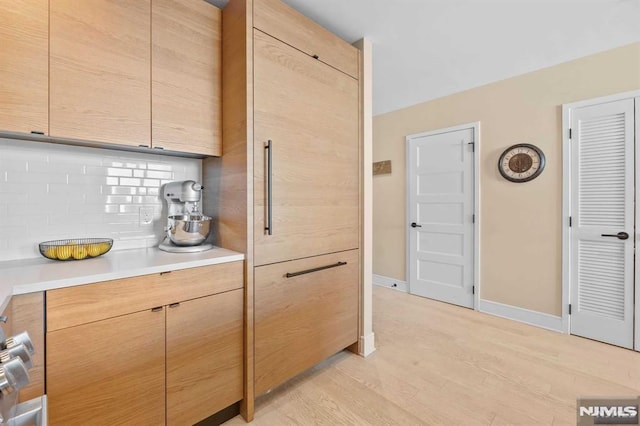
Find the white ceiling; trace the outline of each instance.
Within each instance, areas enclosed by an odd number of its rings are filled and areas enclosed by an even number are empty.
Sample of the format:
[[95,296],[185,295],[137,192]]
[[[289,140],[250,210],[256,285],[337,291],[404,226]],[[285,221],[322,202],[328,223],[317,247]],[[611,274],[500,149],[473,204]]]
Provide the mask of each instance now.
[[[640,0],[350,0],[283,0],[288,4],[350,42],[366,37],[372,41],[374,52],[374,115],[391,111],[598,52],[640,41]],[[208,0],[222,8],[228,0]]]

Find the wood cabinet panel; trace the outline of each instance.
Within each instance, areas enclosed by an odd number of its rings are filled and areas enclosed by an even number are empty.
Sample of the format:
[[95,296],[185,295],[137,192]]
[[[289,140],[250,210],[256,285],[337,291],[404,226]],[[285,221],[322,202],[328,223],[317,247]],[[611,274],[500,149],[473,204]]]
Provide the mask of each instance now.
[[221,14],[219,9],[203,0],[152,0],[152,41],[153,45],[152,58],[152,147],[215,156],[222,155],[221,135]]
[[254,4],[254,26],[264,32],[302,51],[311,56],[317,55],[319,60],[328,64],[355,78],[358,78],[358,50],[310,19],[304,16],[280,0],[256,0]]
[[231,290],[243,287],[243,261],[238,261],[216,265],[186,269],[160,274],[156,274],[47,291],[47,329],[51,331],[138,311]]
[[50,136],[129,145],[150,145],[151,122],[150,27],[151,15],[150,0],[122,1],[96,0],[56,0],[50,2]]
[[[319,62],[266,34],[256,31],[254,39],[254,153],[254,262],[255,266],[356,248],[359,244],[359,145],[358,132],[359,94],[356,80]],[[272,236],[265,232],[268,213],[266,191],[269,174],[272,180]],[[270,173],[266,164],[265,143],[272,140],[272,167]]]
[[181,425],[194,424],[238,401],[243,398],[243,289],[232,291],[185,302],[167,308],[166,331],[167,352],[166,356],[167,368],[167,425]]
[[49,421],[51,425],[160,425],[165,423],[165,355],[164,312],[146,311],[47,333],[47,389]]
[[[357,341],[359,277],[360,273],[358,249],[334,254],[255,268],[255,391],[258,395],[280,384]],[[338,262],[347,262],[347,264],[286,279],[285,274],[336,264]]]
[[18,3],[7,0],[0,0],[0,130],[27,133],[36,131],[48,134],[48,22],[48,10],[49,2],[45,0],[23,0]]

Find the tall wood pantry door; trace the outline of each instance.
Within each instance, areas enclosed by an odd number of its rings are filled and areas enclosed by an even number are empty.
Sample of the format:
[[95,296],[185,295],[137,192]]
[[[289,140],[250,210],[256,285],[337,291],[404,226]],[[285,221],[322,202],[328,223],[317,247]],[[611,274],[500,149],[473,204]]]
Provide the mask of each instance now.
[[254,262],[256,266],[358,248],[359,179],[359,137],[358,130],[359,96],[357,80],[258,30],[254,30],[254,242]]

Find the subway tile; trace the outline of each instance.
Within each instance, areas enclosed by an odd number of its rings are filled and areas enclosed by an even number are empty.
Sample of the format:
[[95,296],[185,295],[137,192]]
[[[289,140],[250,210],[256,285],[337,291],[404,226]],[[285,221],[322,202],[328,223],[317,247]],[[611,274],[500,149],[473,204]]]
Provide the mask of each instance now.
[[97,165],[93,166],[86,166],[85,169],[85,174],[88,175],[106,176],[108,175],[107,170],[108,172],[109,168],[101,166],[102,165]]
[[136,189],[138,190],[138,194],[144,195],[148,194],[147,193],[148,188],[143,187],[141,188]]
[[146,178],[163,179],[173,179],[173,172],[161,171],[147,170],[146,173]]
[[155,179],[144,179],[143,186],[148,187],[156,187],[160,186],[160,181]]
[[108,187],[106,192],[109,194],[116,195],[135,195],[141,188],[140,189],[133,187],[129,187],[111,186],[113,187]]
[[131,203],[132,201],[132,196],[111,195],[107,195],[106,198],[106,203],[109,204],[114,204]]
[[119,213],[124,213],[139,214],[139,209],[144,206],[137,204],[125,204],[119,206]]
[[46,162],[40,161],[27,161],[27,172],[35,173],[68,174],[66,173],[84,174],[85,170],[84,164],[57,163]]
[[11,159],[3,157],[0,161],[0,172],[13,171],[21,171],[25,172],[28,171],[28,161],[25,159]]
[[137,225],[139,221],[139,216],[137,212],[135,213],[119,213],[114,215],[110,215],[107,219],[108,223],[113,224],[128,224]]
[[155,163],[149,162],[148,164],[147,162],[147,168],[150,170],[171,171],[172,171],[172,166],[168,164]]
[[119,206],[116,204],[112,204],[114,205],[105,205],[104,208],[104,212],[107,213],[118,213],[119,211]]
[[3,195],[8,193],[17,194],[27,194],[31,195],[36,196],[42,195],[47,193],[47,182],[37,183],[27,183],[5,182],[0,181],[0,200]]
[[[150,195],[159,195],[160,190],[158,189],[160,188],[146,188],[146,190],[147,194]],[[141,188],[140,190],[145,189],[145,188]],[[141,194],[143,193],[141,192],[140,192]]]
[[120,180],[120,185],[127,186],[141,186],[141,179],[135,178],[119,178]]
[[141,178],[145,177],[145,171],[143,170],[133,170],[133,177]]
[[107,168],[107,174],[108,176],[127,177],[132,177],[133,173],[131,169],[110,168]]
[[119,185],[120,183],[120,179],[116,177],[107,177],[105,183],[108,185]]
[[67,174],[32,173],[25,171],[6,171],[7,175],[6,179],[8,182],[23,183],[67,183]]

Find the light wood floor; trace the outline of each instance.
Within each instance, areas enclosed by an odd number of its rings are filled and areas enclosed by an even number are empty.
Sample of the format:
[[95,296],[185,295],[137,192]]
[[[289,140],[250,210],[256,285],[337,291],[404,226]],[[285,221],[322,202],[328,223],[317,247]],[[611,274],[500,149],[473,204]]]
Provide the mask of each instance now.
[[[258,400],[256,406],[254,425],[421,425],[425,424],[462,425],[576,425],[576,400],[577,396],[614,396],[635,397],[640,395],[640,353],[577,337],[565,335],[387,289],[374,287],[374,328],[377,351],[365,359],[344,351]],[[235,425],[245,424],[239,416],[226,424]]]

